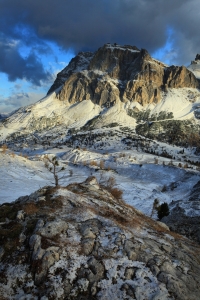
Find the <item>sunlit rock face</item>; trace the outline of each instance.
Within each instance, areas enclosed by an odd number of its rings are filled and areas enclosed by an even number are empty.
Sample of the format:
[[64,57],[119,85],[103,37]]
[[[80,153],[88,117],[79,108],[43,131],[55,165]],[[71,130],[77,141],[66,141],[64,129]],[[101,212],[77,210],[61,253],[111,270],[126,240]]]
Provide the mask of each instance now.
[[66,101],[72,104],[81,101],[90,99],[94,103],[103,106],[109,107],[119,102],[136,101],[142,105],[161,102],[161,91],[168,88],[198,87],[199,83],[193,73],[184,67],[173,66],[169,67],[162,63],[152,58],[145,48],[140,50],[137,47],[128,45],[122,46],[115,44],[106,44],[94,53],[88,52],[82,52],[72,59],[68,66],[59,73],[54,83],[48,93],[50,93],[60,87],[57,97],[62,101]]
[[164,84],[171,88],[176,88],[189,87],[194,88],[198,87],[198,82],[196,78],[193,73],[189,71],[186,67],[182,66],[180,67],[176,66],[172,66],[168,68],[165,71]]

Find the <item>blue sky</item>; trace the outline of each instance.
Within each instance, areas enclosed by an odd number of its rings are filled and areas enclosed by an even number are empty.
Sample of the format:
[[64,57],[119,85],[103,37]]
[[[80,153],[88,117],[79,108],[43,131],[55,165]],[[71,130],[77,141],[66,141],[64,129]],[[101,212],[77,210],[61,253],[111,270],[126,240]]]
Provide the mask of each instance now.
[[8,112],[41,99],[45,95],[52,84],[58,71],[62,70],[79,51],[94,51],[107,42],[113,43],[134,45],[140,48],[145,48],[154,57],[168,64],[188,65],[200,51],[199,29],[200,25],[200,0],[139,0],[75,0],[50,0],[46,1],[36,0],[32,1],[18,0],[0,0],[0,113]]

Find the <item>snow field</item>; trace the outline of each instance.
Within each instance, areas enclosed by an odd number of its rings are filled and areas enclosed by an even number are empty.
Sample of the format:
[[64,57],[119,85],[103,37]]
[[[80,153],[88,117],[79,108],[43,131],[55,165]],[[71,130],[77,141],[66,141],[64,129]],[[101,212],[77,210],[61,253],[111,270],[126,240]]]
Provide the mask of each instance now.
[[[160,203],[166,202],[169,203],[181,200],[188,200],[189,195],[192,188],[200,179],[199,173],[194,170],[189,170],[168,165],[170,159],[158,157],[156,163],[154,155],[139,152],[135,150],[113,151],[93,151],[78,149],[72,149],[65,147],[62,149],[53,149],[45,151],[41,149],[37,156],[30,156],[29,159],[9,153],[4,154],[0,152],[1,191],[0,189],[0,203],[15,201],[18,197],[27,195],[41,187],[47,185],[54,185],[54,180],[53,176],[45,167],[42,158],[45,154],[52,156],[56,155],[59,160],[59,164],[64,166],[65,170],[59,174],[61,178],[59,182],[60,186],[66,186],[71,183],[76,182],[83,182],[87,177],[91,175],[95,176],[100,183],[106,184],[108,178],[113,177],[116,183],[116,187],[123,191],[123,199],[129,204],[133,206],[147,215],[151,216],[154,199],[158,199]],[[164,160],[166,165],[162,164]]]

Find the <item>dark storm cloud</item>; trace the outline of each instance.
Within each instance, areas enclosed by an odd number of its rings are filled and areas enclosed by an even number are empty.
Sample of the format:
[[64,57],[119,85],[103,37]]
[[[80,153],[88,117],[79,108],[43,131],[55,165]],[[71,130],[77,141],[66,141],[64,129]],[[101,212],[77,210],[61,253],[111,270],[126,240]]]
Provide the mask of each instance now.
[[17,79],[25,79],[30,82],[34,85],[39,86],[41,85],[41,81],[45,82],[49,79],[52,79],[50,73],[44,70],[43,65],[33,51],[25,58],[20,55],[18,43],[16,41],[1,37],[0,40],[0,72],[7,73],[9,81],[14,81]]
[[[167,39],[167,28],[172,28],[174,33],[173,46],[176,50],[177,54],[177,63],[184,63],[189,61],[194,58],[195,54],[200,51],[200,40],[199,36],[200,20],[200,0],[96,0],[48,0],[44,1],[38,0],[0,0],[0,29],[7,37],[15,39],[24,39],[24,44],[41,47],[44,40],[54,41],[64,48],[72,48],[76,51],[85,50],[95,50],[100,46],[107,42],[116,42],[122,44],[130,44],[145,48],[151,53],[164,45]],[[26,76],[30,77],[31,68],[27,67],[33,63],[35,58],[39,70],[41,67],[35,56],[30,57],[25,61],[19,60],[28,70]],[[17,69],[16,73],[10,74],[11,78],[17,77]],[[174,48],[170,50],[174,53]]]

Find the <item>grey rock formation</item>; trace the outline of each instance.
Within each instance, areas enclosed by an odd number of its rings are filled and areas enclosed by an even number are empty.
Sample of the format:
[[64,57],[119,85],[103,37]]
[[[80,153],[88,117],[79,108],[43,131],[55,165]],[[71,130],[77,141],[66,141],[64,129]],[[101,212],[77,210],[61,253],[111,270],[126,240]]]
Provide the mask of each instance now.
[[[121,200],[117,200],[106,190],[99,185],[93,176],[81,184],[74,183],[62,188],[45,187],[28,196],[22,197],[11,204],[12,210],[16,211],[16,218],[11,220],[7,219],[6,224],[1,225],[0,270],[0,294],[3,299],[100,299],[166,299],[195,300],[199,298],[200,266],[199,254],[200,249],[198,245],[183,237],[174,233],[126,204]],[[26,213],[24,218],[17,217],[17,213],[22,210]],[[38,201],[41,197],[46,199]]]

